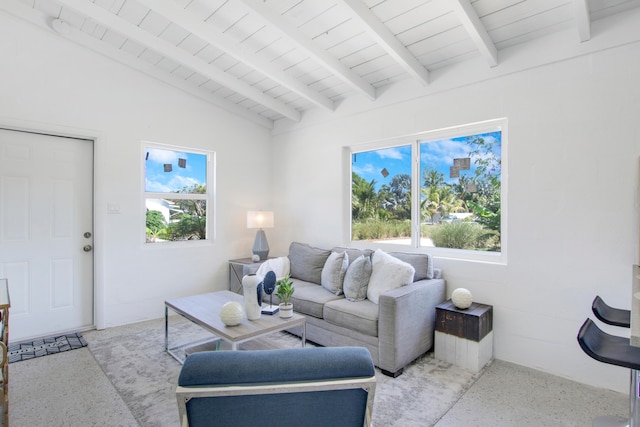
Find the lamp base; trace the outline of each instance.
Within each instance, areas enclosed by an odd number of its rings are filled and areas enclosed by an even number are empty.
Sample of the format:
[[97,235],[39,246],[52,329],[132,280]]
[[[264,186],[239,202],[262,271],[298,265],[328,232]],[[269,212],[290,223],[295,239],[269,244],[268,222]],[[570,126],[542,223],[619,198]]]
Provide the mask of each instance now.
[[260,256],[260,260],[264,260],[268,258],[269,248],[264,230],[259,229],[256,234],[253,247],[253,254]]

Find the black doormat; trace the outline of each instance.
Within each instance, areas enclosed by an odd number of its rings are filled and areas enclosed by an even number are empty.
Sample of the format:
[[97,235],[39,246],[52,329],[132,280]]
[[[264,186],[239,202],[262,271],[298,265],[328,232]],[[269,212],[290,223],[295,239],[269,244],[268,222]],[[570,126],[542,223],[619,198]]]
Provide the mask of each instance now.
[[9,363],[30,359],[80,348],[87,346],[87,343],[80,333],[72,333],[63,335],[50,337],[36,340],[10,344],[8,348],[8,359]]

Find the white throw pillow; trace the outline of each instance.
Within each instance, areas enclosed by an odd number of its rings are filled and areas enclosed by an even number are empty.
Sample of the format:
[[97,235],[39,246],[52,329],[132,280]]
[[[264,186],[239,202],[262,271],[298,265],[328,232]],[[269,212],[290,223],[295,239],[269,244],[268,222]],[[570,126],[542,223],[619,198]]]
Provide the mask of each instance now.
[[330,292],[336,295],[342,294],[343,290],[343,280],[349,264],[348,260],[348,256],[346,252],[332,252],[327,259],[321,273],[321,285]]
[[281,257],[269,259],[262,263],[256,272],[256,275],[264,277],[268,271],[273,271],[275,274],[278,280],[283,278],[290,273],[290,263],[289,258],[285,256],[286,257]]
[[405,285],[413,282],[415,270],[411,265],[400,260],[386,253],[377,248],[372,257],[372,271],[367,290],[367,298],[373,303],[378,304],[380,295],[385,292]]

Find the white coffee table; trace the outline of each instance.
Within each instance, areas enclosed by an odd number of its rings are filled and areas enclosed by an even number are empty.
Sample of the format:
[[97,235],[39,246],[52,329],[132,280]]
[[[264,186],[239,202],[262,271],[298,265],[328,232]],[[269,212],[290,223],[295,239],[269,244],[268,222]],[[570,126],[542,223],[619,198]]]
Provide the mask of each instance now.
[[281,318],[277,315],[261,315],[260,319],[250,321],[245,318],[238,326],[228,326],[223,323],[220,317],[220,312],[223,305],[231,300],[243,304],[243,296],[229,291],[219,291],[191,296],[165,301],[165,351],[182,364],[184,360],[174,351],[179,349],[199,344],[211,340],[211,338],[194,342],[190,342],[170,347],[169,342],[169,309],[215,335],[219,338],[231,344],[231,349],[236,351],[241,343],[276,332],[299,326],[301,327],[301,344],[304,348],[306,341],[306,328],[305,317],[296,313],[290,318]]

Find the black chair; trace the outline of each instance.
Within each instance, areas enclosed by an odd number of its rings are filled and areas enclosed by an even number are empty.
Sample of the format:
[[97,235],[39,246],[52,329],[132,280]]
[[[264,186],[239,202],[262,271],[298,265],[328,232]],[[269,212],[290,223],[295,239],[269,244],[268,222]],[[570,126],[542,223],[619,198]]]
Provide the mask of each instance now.
[[603,322],[611,325],[630,328],[630,310],[619,309],[608,306],[600,296],[596,296],[592,304],[592,310],[596,317]]
[[631,369],[630,392],[630,405],[629,420],[618,417],[607,416],[598,417],[592,421],[594,427],[607,427],[622,426],[640,427],[640,408],[638,396],[638,370],[640,370],[640,347],[631,346],[629,338],[611,335],[600,330],[591,319],[587,319],[580,329],[577,338],[580,345],[584,352],[592,358],[601,362],[624,367]]

